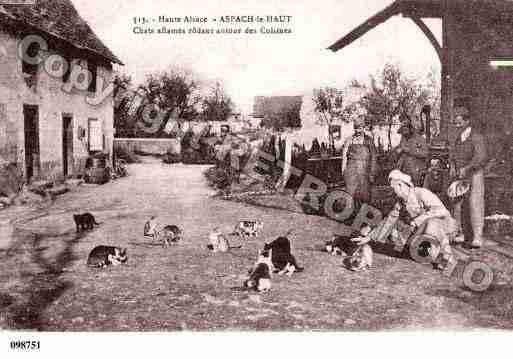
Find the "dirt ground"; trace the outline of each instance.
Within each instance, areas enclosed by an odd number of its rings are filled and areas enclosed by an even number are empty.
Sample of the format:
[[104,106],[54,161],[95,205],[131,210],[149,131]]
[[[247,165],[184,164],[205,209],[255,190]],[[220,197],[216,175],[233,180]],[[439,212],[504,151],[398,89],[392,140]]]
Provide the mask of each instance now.
[[[513,259],[489,249],[471,255],[493,265],[500,279],[484,293],[472,292],[464,287],[460,276],[445,277],[430,267],[399,256],[385,247],[376,248],[373,270],[357,273],[345,269],[340,258],[321,252],[322,245],[339,226],[329,219],[285,210],[248,205],[214,198],[203,177],[204,166],[167,165],[145,157],[144,163],[129,165],[130,176],[102,186],[85,185],[59,198],[46,208],[16,213],[21,227],[7,247],[0,252],[0,329],[32,329],[48,331],[70,331],[243,330],[345,330],[506,328],[513,329],[512,287],[509,283],[513,269]],[[292,228],[296,230],[292,238],[294,254],[306,270],[289,278],[274,276],[272,292],[263,294],[241,290],[241,283],[263,244]],[[244,246],[227,253],[213,254],[206,251],[207,233],[216,226],[229,233],[239,219],[260,219],[265,223],[261,237],[244,241],[231,237],[232,243]],[[161,222],[180,225],[185,231],[183,243],[165,249],[143,237],[143,225],[150,215],[159,215]],[[85,263],[89,250],[100,244],[128,247],[129,260],[126,265],[99,270],[88,268]],[[71,214],[90,210],[102,224],[91,231],[77,237]]]

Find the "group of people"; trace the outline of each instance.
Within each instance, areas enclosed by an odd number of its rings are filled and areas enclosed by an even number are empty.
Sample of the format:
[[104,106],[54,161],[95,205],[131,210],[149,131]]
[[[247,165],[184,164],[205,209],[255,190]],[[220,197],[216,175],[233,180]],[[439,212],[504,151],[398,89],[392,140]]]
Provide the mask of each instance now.
[[[425,124],[422,113],[420,118],[413,121],[405,116],[401,119],[403,124],[399,131],[402,136],[399,146],[394,150],[399,157],[394,170],[389,173],[389,182],[399,201],[386,219],[397,218],[404,213],[409,224],[436,238],[440,244],[440,252],[446,263],[452,259],[451,243],[465,243],[473,248],[480,248],[483,244],[484,214],[484,168],[487,158],[484,136],[472,125],[476,114],[471,114],[468,105],[460,104],[455,107],[454,126],[458,132],[456,140],[450,151],[450,181],[463,181],[468,184],[468,193],[453,199],[450,212],[440,198],[424,185],[424,179],[427,169],[429,150],[425,133]],[[371,190],[376,174],[377,159],[373,139],[365,133],[365,113],[360,113],[354,122],[354,134],[345,141],[342,148],[342,170],[347,192],[357,201],[370,203]],[[469,221],[465,221],[463,208],[468,209]],[[470,221],[470,227],[465,223]]]

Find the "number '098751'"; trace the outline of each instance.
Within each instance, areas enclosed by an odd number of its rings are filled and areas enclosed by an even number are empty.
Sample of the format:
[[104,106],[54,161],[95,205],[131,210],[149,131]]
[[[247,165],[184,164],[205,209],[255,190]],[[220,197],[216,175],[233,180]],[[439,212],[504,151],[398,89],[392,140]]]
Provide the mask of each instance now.
[[40,341],[11,341],[10,344],[10,348],[14,350],[39,350],[40,348]]

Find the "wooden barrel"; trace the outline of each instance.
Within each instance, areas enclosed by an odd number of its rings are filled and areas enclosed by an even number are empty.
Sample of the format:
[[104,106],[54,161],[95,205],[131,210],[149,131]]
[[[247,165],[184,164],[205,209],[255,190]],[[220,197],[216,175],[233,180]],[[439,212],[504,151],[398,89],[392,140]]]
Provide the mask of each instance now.
[[107,167],[107,155],[103,154],[100,154],[89,157],[86,162],[86,169],[85,182],[88,183],[99,184],[103,184],[109,181],[110,177],[109,169]]

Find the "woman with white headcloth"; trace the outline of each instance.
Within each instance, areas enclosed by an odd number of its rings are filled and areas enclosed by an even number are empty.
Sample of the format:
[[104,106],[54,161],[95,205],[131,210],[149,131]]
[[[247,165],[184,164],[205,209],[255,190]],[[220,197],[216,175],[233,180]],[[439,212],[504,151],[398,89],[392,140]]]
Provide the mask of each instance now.
[[393,210],[398,211],[403,207],[411,218],[410,225],[419,228],[425,225],[423,233],[436,238],[440,245],[439,251],[445,263],[454,260],[450,244],[450,239],[457,231],[456,223],[449,211],[438,197],[428,189],[414,186],[411,177],[398,170],[393,170],[389,175],[390,185],[399,199],[399,202]]
[[[437,260],[436,264],[438,268],[443,269],[450,263],[454,262],[454,258],[450,244],[450,239],[457,231],[457,226],[455,221],[448,210],[437,196],[428,189],[420,187],[415,187],[410,176],[398,170],[392,170],[389,175],[390,185],[399,199],[394,208],[384,221],[390,226],[395,226],[400,215],[401,210],[405,210],[410,218],[410,225],[418,231],[421,229],[424,232],[416,234],[424,234],[434,238],[436,242],[431,254]],[[372,237],[372,233],[369,237],[369,241]]]

